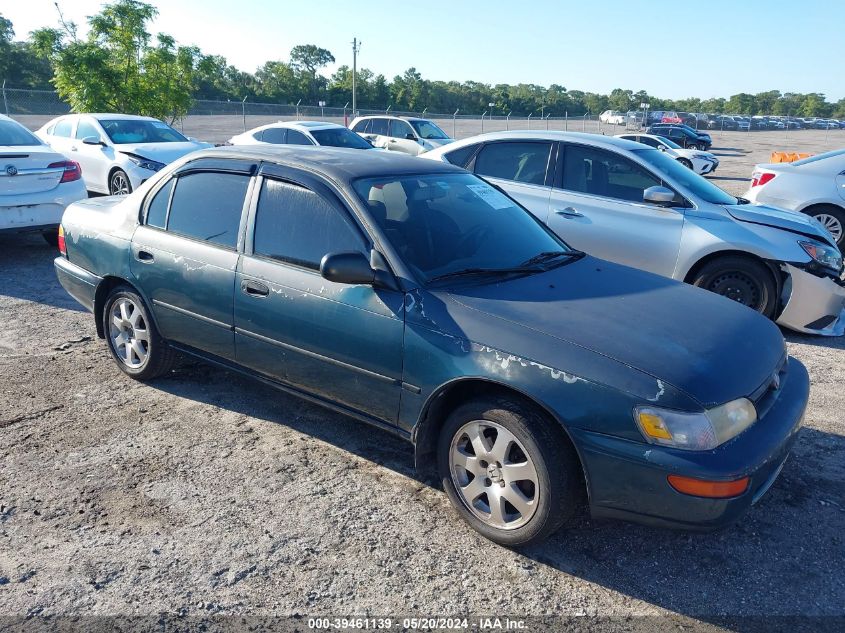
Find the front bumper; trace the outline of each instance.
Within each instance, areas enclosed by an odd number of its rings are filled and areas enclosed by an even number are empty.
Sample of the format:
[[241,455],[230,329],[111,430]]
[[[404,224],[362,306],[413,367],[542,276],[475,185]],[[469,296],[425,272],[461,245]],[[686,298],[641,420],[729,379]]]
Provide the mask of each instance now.
[[[774,482],[788,455],[802,422],[809,395],[809,376],[801,363],[790,357],[780,390],[763,397],[760,418],[755,424],[732,440],[712,451],[686,451],[627,440],[580,429],[569,429],[582,459],[588,483],[591,514],[596,518],[618,518],[656,526],[695,530],[719,529],[735,521],[760,499]],[[670,486],[667,477],[672,474],[718,481],[729,481],[748,476],[751,484],[743,495],[727,499],[702,498],[679,493]]]
[[841,336],[845,331],[845,282],[827,277],[818,277],[786,262],[780,265],[786,276],[782,298],[784,308],[775,323],[799,332],[827,336]]

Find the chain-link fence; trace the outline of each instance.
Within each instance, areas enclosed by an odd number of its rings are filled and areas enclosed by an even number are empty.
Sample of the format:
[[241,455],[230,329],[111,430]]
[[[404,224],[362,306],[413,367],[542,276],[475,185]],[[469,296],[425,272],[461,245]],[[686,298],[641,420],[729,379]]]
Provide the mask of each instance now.
[[[597,133],[609,135],[641,129],[649,124],[667,120],[678,121],[707,133],[756,132],[763,131],[789,133],[809,129],[823,130],[827,133],[845,128],[845,122],[787,116],[757,116],[661,112],[627,112],[616,118],[592,114],[577,116],[543,111],[525,116],[518,116],[488,111],[482,114],[438,113],[428,111],[406,112],[386,108],[382,110],[360,109],[355,113],[349,108],[263,103],[248,101],[222,101],[196,100],[184,119],[174,122],[184,133],[211,142],[224,142],[234,135],[257,126],[280,120],[322,120],[348,124],[357,115],[387,114],[392,115],[420,116],[434,120],[448,134],[455,138],[461,138],[485,132],[512,130],[560,130]],[[7,115],[14,117],[32,129],[37,129],[52,117],[70,112],[70,108],[54,91],[7,88],[3,83],[2,106]]]

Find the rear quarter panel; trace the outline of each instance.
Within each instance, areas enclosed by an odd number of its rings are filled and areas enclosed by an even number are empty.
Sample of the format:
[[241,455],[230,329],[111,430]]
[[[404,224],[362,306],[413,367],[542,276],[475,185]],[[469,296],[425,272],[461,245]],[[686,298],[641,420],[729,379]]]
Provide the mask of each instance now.
[[112,197],[97,198],[69,205],[62,218],[68,258],[71,262],[100,277],[111,275],[128,279],[130,274],[129,267],[129,248],[131,239],[137,224],[137,207],[133,197],[120,199]]

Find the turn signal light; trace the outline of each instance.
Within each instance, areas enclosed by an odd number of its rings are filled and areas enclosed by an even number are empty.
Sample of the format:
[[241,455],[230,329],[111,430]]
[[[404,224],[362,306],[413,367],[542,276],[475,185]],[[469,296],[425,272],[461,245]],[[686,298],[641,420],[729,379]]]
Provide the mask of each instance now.
[[60,224],[58,231],[58,248],[61,254],[65,257],[67,257],[65,238],[63,227]]
[[668,475],[668,482],[675,490],[684,494],[700,497],[713,498],[729,498],[736,497],[744,493],[748,489],[749,481],[749,477],[745,477],[734,481],[713,481],[675,475]]

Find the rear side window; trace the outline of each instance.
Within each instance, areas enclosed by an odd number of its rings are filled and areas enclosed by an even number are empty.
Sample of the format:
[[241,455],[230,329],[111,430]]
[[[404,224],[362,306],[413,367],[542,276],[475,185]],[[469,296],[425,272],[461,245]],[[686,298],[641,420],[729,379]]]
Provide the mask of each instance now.
[[287,128],[267,128],[262,133],[261,141],[274,144],[286,144],[288,132]]
[[566,190],[634,202],[643,202],[643,191],[649,187],[662,185],[662,181],[647,172],[631,161],[617,154],[584,146],[570,145],[564,149],[563,188]]
[[482,148],[475,162],[475,172],[480,175],[503,179],[530,184],[544,185],[552,144],[544,142],[502,142],[488,144]]
[[388,120],[383,118],[372,119],[372,125],[367,129],[368,133],[385,136],[389,135],[388,134]]
[[151,201],[148,206],[146,224],[158,228],[164,229],[165,227],[168,205],[171,193],[175,179],[171,179],[157,192]]
[[317,270],[324,255],[335,252],[366,251],[364,239],[343,210],[309,189],[270,179],[265,179],[260,193],[255,222],[253,252],[257,254]]
[[478,144],[472,144],[444,154],[444,158],[450,163],[461,167],[465,167],[479,146]]
[[54,126],[52,134],[55,136],[62,137],[70,138],[72,130],[72,120],[66,119],[59,122]]
[[302,133],[296,130],[288,129],[287,132],[287,144],[302,145],[313,145],[313,143]]
[[368,130],[368,124],[370,124],[372,120],[370,119],[366,119],[358,122],[353,126],[352,130],[357,133],[366,133]]
[[167,230],[172,232],[233,249],[236,247],[239,228],[249,177],[243,174],[237,174],[210,172],[188,173],[178,178],[176,183],[167,224]]

